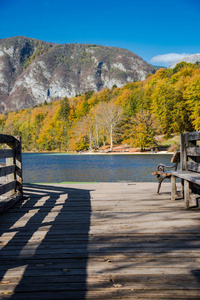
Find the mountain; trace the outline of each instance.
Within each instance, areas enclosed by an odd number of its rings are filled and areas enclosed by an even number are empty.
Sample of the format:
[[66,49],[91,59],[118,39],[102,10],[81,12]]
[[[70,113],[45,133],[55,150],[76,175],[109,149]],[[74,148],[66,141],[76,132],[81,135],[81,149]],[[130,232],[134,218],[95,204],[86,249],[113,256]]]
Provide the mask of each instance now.
[[155,73],[157,69],[132,52],[121,48],[102,46],[91,44],[54,44],[24,37],[15,37],[0,40],[0,111],[11,110],[17,110],[30,107],[44,102],[63,98],[65,96],[70,97],[84,93],[89,90],[99,91],[107,87],[110,88],[114,85],[120,87],[129,82],[141,80],[145,79],[146,75]]
[[187,62],[188,63],[193,63],[193,64],[197,62],[200,62],[200,53],[195,54],[186,56],[185,56],[181,59],[177,61],[170,66],[170,68],[174,68],[176,65],[177,64],[183,61]]

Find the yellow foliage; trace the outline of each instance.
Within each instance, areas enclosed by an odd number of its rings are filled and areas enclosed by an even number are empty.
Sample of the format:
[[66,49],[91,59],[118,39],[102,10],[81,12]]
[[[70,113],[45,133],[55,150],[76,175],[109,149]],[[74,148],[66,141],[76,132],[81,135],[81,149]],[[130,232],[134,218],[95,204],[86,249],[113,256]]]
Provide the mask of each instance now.
[[126,142],[143,148],[153,142],[153,137],[156,131],[155,127],[159,128],[160,133],[180,132],[196,130],[200,130],[200,68],[198,64],[179,63],[174,69],[161,69],[143,81],[129,83],[120,88],[115,86],[111,89],[107,88],[99,92],[89,91],[82,95],[69,99],[68,113],[66,118],[62,118],[59,112],[62,102],[58,101],[43,104],[31,109],[26,109],[16,112],[10,112],[0,115],[0,128],[2,133],[22,136],[23,150],[37,150],[52,151],[56,149],[60,151],[64,151],[70,148],[74,150],[86,149],[92,147],[97,148],[102,145],[111,141],[107,124],[109,104],[123,108],[123,114],[117,127],[115,136],[113,137],[114,141]]

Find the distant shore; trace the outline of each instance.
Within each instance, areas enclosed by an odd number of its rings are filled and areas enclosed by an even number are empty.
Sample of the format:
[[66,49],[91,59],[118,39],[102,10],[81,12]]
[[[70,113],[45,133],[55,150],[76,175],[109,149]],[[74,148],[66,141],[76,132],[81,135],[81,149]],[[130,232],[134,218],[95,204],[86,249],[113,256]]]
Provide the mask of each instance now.
[[109,152],[92,152],[86,151],[88,152],[84,152],[72,153],[71,154],[93,155],[146,155],[163,154],[173,154],[173,152],[162,151],[154,152],[155,153],[149,152],[120,152],[111,151]]
[[40,154],[44,153],[60,154],[58,153],[73,155],[147,155],[164,154],[173,154],[173,152],[163,151],[152,152],[150,151],[142,151],[135,152],[111,151],[104,152],[98,151],[78,151],[80,152],[72,151],[63,152],[61,151],[23,151],[23,153],[31,153]]

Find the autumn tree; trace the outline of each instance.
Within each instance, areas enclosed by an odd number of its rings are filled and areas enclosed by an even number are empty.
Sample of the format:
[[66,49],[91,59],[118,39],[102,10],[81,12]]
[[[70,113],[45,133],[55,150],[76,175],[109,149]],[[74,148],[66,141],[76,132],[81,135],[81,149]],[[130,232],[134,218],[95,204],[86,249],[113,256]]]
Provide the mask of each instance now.
[[190,119],[193,125],[195,130],[200,130],[200,71],[198,75],[197,73],[194,78],[191,78],[187,87],[184,93],[184,96],[187,102],[188,108],[189,106],[190,115]]
[[93,148],[93,127],[92,120],[90,115],[88,115],[79,120],[72,129],[72,135],[70,143],[70,148],[73,150],[82,151],[80,150],[85,150],[89,149],[91,151]]
[[159,128],[158,124],[156,121],[154,116],[148,111],[141,111],[137,113],[135,117],[133,117],[131,126],[130,127],[130,132],[129,141],[131,145],[135,147],[139,147],[142,151],[147,147],[153,145],[155,141],[154,139],[156,132],[158,132]]
[[97,109],[97,118],[99,121],[100,126],[104,126],[104,124],[106,128],[109,133],[110,137],[110,151],[114,150],[113,149],[113,143],[114,135],[119,127],[120,122],[122,121],[123,115],[123,109],[112,102],[101,102],[96,109]]

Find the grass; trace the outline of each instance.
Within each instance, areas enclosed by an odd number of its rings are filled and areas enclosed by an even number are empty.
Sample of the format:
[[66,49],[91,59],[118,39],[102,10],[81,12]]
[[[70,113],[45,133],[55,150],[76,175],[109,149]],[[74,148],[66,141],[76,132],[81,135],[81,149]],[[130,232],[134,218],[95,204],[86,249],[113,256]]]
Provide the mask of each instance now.
[[164,136],[166,135],[160,135],[156,137],[156,141],[159,149],[164,149],[171,152],[175,151],[180,149],[180,135],[175,134],[171,134],[171,136],[169,137]]

